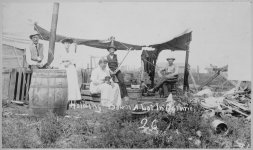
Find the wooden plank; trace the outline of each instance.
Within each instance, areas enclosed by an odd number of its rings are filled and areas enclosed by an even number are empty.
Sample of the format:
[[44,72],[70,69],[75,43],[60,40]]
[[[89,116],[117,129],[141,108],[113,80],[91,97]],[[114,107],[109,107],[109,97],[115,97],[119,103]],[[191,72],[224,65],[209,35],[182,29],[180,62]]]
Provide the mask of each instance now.
[[237,112],[247,117],[249,116],[249,115],[239,110],[232,107],[221,104],[223,106],[227,108]]
[[22,77],[21,79],[22,75],[22,71],[19,67],[17,70],[18,74],[18,79],[17,84],[18,82],[17,87],[16,100],[20,101],[21,100],[20,97],[21,83],[21,81]]
[[8,100],[9,98],[9,93],[10,79],[11,75],[10,77],[11,71],[8,70],[7,72],[5,69],[5,72],[2,72],[2,99],[4,100]]
[[26,73],[28,77],[27,76],[26,88],[25,101],[26,102],[28,102],[29,93],[30,81],[32,73],[27,71]]
[[10,74],[12,71],[12,69],[8,68],[9,69],[4,69],[2,70],[2,74]]
[[139,101],[143,101],[154,102],[165,102],[166,100],[166,98],[152,97],[141,97],[143,98],[138,98]]
[[22,90],[21,97],[21,101],[25,101],[24,98],[25,91],[26,79],[26,69],[24,68],[22,68],[22,74],[23,76],[22,81],[23,79],[22,86]]
[[8,96],[10,100],[13,100],[14,98],[15,87],[16,81],[16,74],[17,70],[16,69],[12,69],[11,73],[11,77],[9,89],[8,92],[9,90],[9,96]]
[[242,106],[238,103],[228,100],[227,101],[227,102],[245,111],[250,111],[250,109]]

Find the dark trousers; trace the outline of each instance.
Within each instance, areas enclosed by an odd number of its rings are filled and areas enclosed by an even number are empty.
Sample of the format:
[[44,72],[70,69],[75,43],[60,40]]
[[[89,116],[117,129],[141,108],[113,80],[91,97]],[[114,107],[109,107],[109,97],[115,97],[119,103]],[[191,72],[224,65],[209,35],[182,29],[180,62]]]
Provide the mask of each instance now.
[[163,88],[164,96],[168,96],[170,92],[171,94],[173,87],[173,86],[175,83],[175,81],[167,81],[169,82],[165,81],[162,86]]
[[128,96],[127,89],[126,88],[126,84],[125,86],[123,75],[120,70],[116,73],[116,76],[118,80],[118,82],[120,89],[121,94],[121,98]]
[[171,92],[172,86],[173,85],[169,83],[175,83],[177,80],[178,76],[173,77],[175,78],[168,78],[170,79],[166,78],[162,79],[161,81],[157,83],[157,84],[154,88],[155,92],[157,90],[161,87],[163,87],[164,90],[165,88],[164,94],[166,94],[167,95],[170,90]]

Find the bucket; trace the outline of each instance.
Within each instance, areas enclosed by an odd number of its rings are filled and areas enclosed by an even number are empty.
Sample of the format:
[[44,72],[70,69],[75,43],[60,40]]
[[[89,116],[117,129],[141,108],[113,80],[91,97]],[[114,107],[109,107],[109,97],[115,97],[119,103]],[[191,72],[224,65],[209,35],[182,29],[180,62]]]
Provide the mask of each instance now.
[[228,127],[225,122],[224,122],[220,120],[217,119],[215,120],[211,123],[211,125],[216,133],[219,134],[225,134],[223,135],[227,134],[228,130]]
[[137,89],[127,88],[127,90],[129,98],[134,99],[136,99],[140,98],[142,93],[141,94],[141,89]]
[[133,78],[133,73],[125,73],[124,76],[124,82],[126,86],[130,86]]
[[46,113],[50,111],[57,114],[62,116],[65,115],[66,109],[67,109],[68,95],[67,75],[65,70],[53,69],[39,69],[33,71],[30,88],[29,93],[29,104],[30,114],[33,115],[38,116],[42,116],[46,114]]

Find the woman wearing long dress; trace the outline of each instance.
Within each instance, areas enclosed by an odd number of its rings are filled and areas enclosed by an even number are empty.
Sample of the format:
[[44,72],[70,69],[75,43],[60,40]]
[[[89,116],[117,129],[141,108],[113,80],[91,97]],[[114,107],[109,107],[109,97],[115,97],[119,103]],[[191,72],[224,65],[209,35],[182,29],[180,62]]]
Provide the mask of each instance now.
[[60,68],[65,69],[66,69],[68,85],[68,101],[74,101],[81,100],[80,88],[79,88],[77,71],[75,66],[76,64],[75,57],[76,59],[76,54],[75,52],[70,50],[70,46],[73,42],[73,40],[71,39],[65,39],[61,41],[64,45],[65,49],[60,55]]
[[99,61],[99,66],[92,71],[91,76],[90,91],[92,94],[101,93],[101,105],[106,107],[115,106],[120,106],[122,103],[119,85],[113,81],[110,77],[109,69],[107,67],[108,60],[104,57],[102,57]]

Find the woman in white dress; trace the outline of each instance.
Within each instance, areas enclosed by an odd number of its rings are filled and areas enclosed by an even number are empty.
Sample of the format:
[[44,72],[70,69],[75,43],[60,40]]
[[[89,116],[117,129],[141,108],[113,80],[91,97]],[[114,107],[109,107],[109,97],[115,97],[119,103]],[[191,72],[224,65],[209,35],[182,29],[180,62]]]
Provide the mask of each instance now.
[[101,105],[106,107],[115,106],[120,106],[122,103],[119,85],[116,82],[115,84],[111,78],[110,80],[110,75],[109,70],[107,67],[107,63],[108,63],[107,59],[104,57],[99,60],[99,66],[92,71],[91,75],[90,92],[93,94],[97,93],[101,93]]
[[81,100],[80,88],[79,88],[77,71],[75,66],[76,64],[75,57],[76,59],[76,54],[75,52],[70,50],[70,46],[73,42],[73,40],[71,39],[65,39],[61,41],[64,45],[65,49],[65,51],[61,52],[60,57],[60,68],[65,69],[66,69],[68,84],[68,101],[74,101]]

